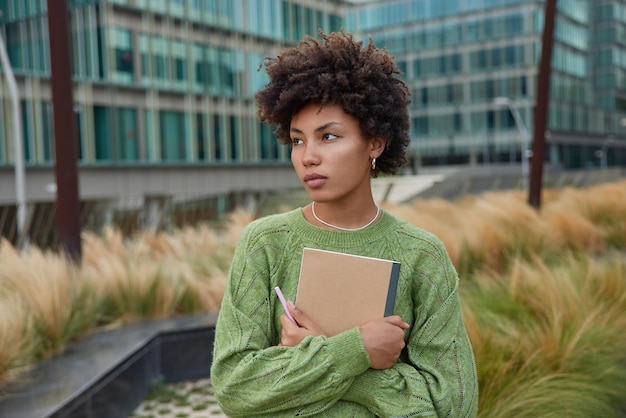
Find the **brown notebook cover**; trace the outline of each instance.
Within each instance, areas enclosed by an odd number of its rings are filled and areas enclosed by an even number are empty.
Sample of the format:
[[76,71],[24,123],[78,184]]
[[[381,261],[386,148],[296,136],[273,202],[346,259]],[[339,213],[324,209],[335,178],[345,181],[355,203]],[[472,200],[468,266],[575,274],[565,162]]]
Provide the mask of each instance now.
[[392,315],[396,293],[400,267],[400,263],[395,261],[353,255],[304,247],[296,301],[296,305],[324,330],[329,337],[353,327],[362,325],[374,319]]

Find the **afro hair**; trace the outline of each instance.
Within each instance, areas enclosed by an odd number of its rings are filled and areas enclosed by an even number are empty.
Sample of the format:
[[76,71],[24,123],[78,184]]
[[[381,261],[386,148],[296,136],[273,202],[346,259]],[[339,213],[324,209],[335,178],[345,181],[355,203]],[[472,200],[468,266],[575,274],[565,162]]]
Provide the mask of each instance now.
[[258,106],[257,114],[261,122],[276,126],[275,134],[281,144],[291,144],[289,132],[292,116],[309,103],[316,103],[320,105],[339,104],[345,112],[358,119],[362,135],[366,138],[382,137],[386,140],[385,150],[376,161],[376,169],[371,173],[374,177],[379,173],[395,174],[400,167],[407,164],[406,151],[410,141],[408,106],[410,102],[410,93],[405,83],[398,78],[400,70],[386,50],[377,48],[372,39],[364,47],[362,41],[355,40],[351,34],[343,31],[327,34],[320,31],[321,40],[308,36],[296,46],[284,49],[276,58],[266,58],[263,63],[270,80],[266,86],[255,95]]

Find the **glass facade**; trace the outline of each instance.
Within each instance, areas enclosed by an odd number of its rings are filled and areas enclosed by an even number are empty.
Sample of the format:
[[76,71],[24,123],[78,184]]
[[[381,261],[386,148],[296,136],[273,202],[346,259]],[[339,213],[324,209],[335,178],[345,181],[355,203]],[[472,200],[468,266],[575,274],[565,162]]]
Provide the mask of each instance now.
[[[543,3],[520,0],[380,0],[354,6],[340,0],[70,0],[72,57],[75,83],[75,116],[81,165],[136,164],[242,164],[252,162],[287,163],[289,151],[275,142],[271,128],[257,122],[253,95],[266,83],[265,72],[258,69],[264,58],[322,28],[326,32],[344,28],[365,39],[369,36],[395,56],[412,91],[411,116],[412,156],[424,164],[521,161],[523,140],[510,108],[496,107],[494,99],[506,96],[519,112],[524,124],[532,131],[543,23]],[[593,153],[607,136],[626,137],[626,0],[559,0],[553,55],[548,129],[560,137],[574,137],[577,144],[553,143],[550,151],[551,161],[574,167],[600,163]],[[53,164],[54,142],[46,0],[0,0],[0,30],[21,89],[25,159],[28,166]],[[0,89],[0,165],[12,165],[13,152],[10,99],[7,89]]]
[[[288,163],[288,150],[276,144],[271,129],[257,122],[254,95],[266,82],[265,72],[258,69],[265,56],[276,54],[283,46],[293,44],[306,35],[315,35],[319,27],[328,32],[344,27],[345,3],[337,0],[309,1],[291,0],[70,0],[72,57],[75,83],[75,117],[82,165],[133,164],[239,164],[253,162]],[[46,0],[0,0],[0,33],[6,41],[7,51],[19,84],[25,91],[22,102],[25,159],[28,166],[50,165],[54,158],[54,137],[50,85],[50,71]],[[10,98],[5,88],[0,90],[0,165],[12,165],[11,118]]]
[[[594,90],[598,94],[600,106],[605,109],[618,112],[623,115],[626,111],[626,3],[620,3],[604,1],[594,3],[594,14],[598,22],[596,27],[594,51],[594,60],[597,65],[594,68]],[[625,120],[621,119],[620,124]]]
[[[514,0],[390,0],[373,2],[351,11],[346,17],[347,26],[364,39],[371,36],[378,46],[386,47],[396,58],[412,91],[411,111],[413,156],[424,164],[480,162],[484,161],[519,162],[522,157],[523,142],[522,133],[511,114],[515,107],[528,131],[532,132],[544,14],[544,3]],[[626,58],[626,2],[622,0],[559,0],[554,39],[548,129],[563,141],[550,143],[550,161],[569,168],[600,164],[594,153],[608,135],[626,137],[626,91],[624,65]],[[510,105],[503,107],[496,105],[496,98],[507,98]],[[623,152],[621,163],[626,164],[626,156]]]

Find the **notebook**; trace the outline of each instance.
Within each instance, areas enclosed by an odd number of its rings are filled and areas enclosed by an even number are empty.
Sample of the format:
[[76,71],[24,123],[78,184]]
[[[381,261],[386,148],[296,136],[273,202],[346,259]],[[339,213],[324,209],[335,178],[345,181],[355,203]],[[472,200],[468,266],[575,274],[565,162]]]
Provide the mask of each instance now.
[[296,300],[296,306],[317,323],[329,337],[351,328],[362,325],[374,319],[392,315],[394,306],[400,269],[400,263],[396,261],[354,255],[331,251],[308,248],[304,248]]

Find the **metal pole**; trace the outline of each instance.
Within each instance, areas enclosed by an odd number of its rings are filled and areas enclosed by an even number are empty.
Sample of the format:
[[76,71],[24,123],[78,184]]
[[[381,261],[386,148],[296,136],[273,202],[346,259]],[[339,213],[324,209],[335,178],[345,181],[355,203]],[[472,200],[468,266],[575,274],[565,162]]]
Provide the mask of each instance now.
[[542,38],[542,48],[539,69],[537,91],[537,98],[534,121],[534,129],[532,149],[532,162],[528,200],[529,204],[539,211],[541,203],[543,168],[545,157],[545,134],[547,129],[547,125],[549,106],[549,96],[551,72],[551,67],[553,43],[553,35],[555,23],[556,5],[557,0],[545,0],[544,22],[544,26]]
[[507,106],[513,117],[517,128],[521,136],[521,161],[523,185],[524,189],[527,189],[529,169],[528,157],[529,149],[529,133],[524,123],[521,118],[521,116],[517,107],[508,97],[496,97],[494,100],[494,104],[498,106]]
[[56,204],[57,208],[57,228],[60,248],[65,251],[74,261],[80,262],[81,256],[80,225],[80,205],[78,193],[78,174],[77,163],[78,157],[76,127],[74,111],[69,12],[69,0],[47,0],[51,70],[51,78],[54,118],[55,148],[55,173],[57,188]]
[[611,136],[608,137],[608,138],[604,140],[601,149],[600,153],[601,163],[601,167],[603,170],[607,169],[608,165],[608,163],[607,154],[609,146],[616,140]]
[[529,167],[528,160],[528,150],[529,134],[525,126],[522,121],[517,107],[511,102],[509,106],[512,113],[521,136],[522,136],[521,153],[522,177],[523,175],[524,187],[526,187],[528,180]]
[[5,72],[12,103],[12,112],[14,155],[15,179],[15,187],[17,214],[17,242],[21,244],[24,249],[29,242],[26,238],[24,229],[27,210],[26,202],[25,181],[25,175],[22,136],[22,122],[20,106],[20,95],[10,61],[7,54],[5,44],[3,38],[0,33],[0,59]]

